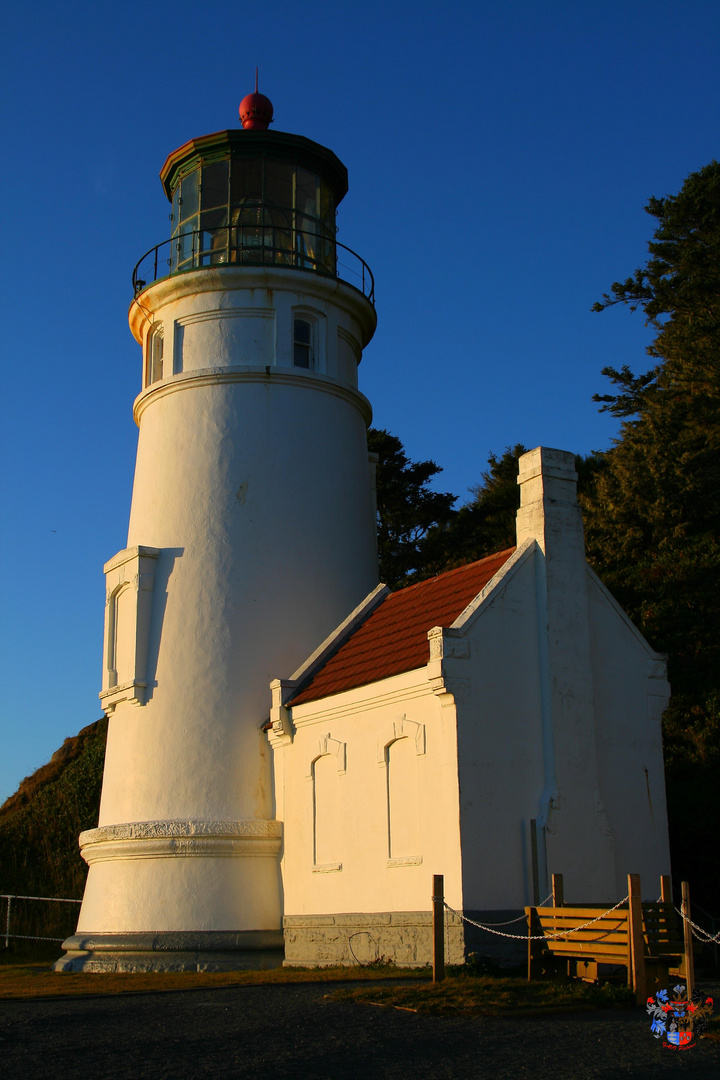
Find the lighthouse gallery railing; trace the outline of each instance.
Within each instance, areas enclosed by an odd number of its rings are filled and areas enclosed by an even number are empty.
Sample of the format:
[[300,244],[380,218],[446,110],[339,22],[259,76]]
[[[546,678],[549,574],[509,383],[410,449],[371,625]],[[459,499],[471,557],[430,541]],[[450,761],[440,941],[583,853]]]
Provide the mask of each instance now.
[[374,279],[370,268],[356,252],[323,233],[310,233],[305,229],[297,229],[284,225],[247,225],[237,224],[184,232],[151,248],[140,258],[133,271],[133,289],[136,294],[149,284],[161,278],[190,270],[227,266],[268,266],[293,267],[326,276],[339,278],[360,291],[374,304]]

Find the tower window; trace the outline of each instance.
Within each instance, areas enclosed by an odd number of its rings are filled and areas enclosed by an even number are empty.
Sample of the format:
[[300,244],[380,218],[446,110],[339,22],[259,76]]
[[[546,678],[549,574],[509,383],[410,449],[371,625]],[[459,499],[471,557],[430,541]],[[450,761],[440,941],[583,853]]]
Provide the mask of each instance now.
[[314,368],[313,325],[308,319],[294,318],[294,336],[293,359],[294,366],[309,369]]
[[151,332],[148,341],[147,376],[147,384],[149,385],[163,378],[164,336],[163,324],[157,324]]

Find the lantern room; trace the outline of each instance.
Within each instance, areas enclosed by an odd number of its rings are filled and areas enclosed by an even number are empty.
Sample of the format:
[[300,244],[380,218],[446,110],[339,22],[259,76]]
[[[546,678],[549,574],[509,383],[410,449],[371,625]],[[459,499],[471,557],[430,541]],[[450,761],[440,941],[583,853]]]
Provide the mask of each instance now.
[[339,276],[373,300],[372,274],[361,258],[336,240],[336,208],[348,190],[347,169],[332,151],[306,138],[282,132],[252,129],[225,130],[190,141],[168,156],[159,176],[171,205],[171,239],[150,250],[136,266],[133,282],[137,292],[158,277],[201,268],[234,265],[290,267],[328,276]]

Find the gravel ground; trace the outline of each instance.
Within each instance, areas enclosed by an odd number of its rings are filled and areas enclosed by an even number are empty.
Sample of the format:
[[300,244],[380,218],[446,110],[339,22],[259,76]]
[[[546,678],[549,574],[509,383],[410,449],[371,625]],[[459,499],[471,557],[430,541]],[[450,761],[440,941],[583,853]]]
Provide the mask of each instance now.
[[199,1080],[203,1078],[301,1078],[305,1080],[472,1080],[520,1080],[524,1075],[537,1080],[595,1080],[691,1077],[695,1080],[720,1079],[720,1043],[703,1040],[687,1051],[667,1050],[650,1035],[649,1022],[640,1010],[591,1012],[544,1018],[444,1018],[326,999],[335,988],[324,983],[176,992],[0,1002],[0,1075],[13,1080]]

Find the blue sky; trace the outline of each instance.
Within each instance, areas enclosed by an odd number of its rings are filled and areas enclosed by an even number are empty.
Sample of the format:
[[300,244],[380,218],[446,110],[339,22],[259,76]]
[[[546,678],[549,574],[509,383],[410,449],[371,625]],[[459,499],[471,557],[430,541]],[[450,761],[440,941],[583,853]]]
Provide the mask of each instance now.
[[589,311],[595,299],[644,261],[653,221],[642,210],[649,196],[676,193],[686,176],[718,155],[720,4],[698,0],[445,2],[265,3],[30,2],[6,9],[3,24],[4,131],[2,305],[3,594],[0,801],[70,735],[98,717],[105,561],[125,545],[136,441],[131,405],[140,385],[140,353],[127,328],[131,269],[141,254],[169,235],[168,208],[157,174],[168,153],[191,137],[238,125],[237,106],[260,67],[260,87],[275,103],[275,128],[305,135],[333,149],[349,168],[350,191],[339,211],[340,240],[362,254],[375,273],[379,328],[360,369],[361,387],[373,404],[376,424],[400,436],[412,458],[431,457],[445,468],[438,485],[465,499],[490,454],[518,441],[586,453],[610,445],[616,425],[591,401],[606,363],[644,369],[648,334],[639,313]]

